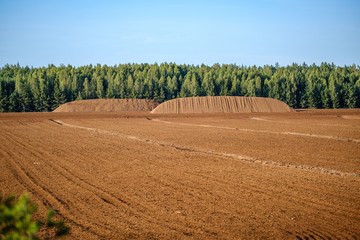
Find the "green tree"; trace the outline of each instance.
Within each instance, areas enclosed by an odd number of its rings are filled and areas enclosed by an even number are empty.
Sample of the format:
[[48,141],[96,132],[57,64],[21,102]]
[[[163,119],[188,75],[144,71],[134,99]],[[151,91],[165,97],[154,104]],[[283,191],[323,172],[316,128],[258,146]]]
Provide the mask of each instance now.
[[107,98],[115,98],[116,94],[116,90],[115,79],[112,77],[111,77],[108,83],[108,85],[106,95]]
[[84,97],[85,99],[89,99],[92,98],[91,88],[88,78],[85,78],[83,85],[84,93]]
[[77,96],[76,99],[77,100],[83,100],[83,97],[81,91],[79,91]]
[[24,112],[31,112],[34,110],[33,97],[31,90],[29,85],[25,84],[22,87],[22,92],[20,96],[21,98],[20,103],[21,101],[21,111]]
[[54,91],[54,100],[53,104],[52,109],[54,109],[58,107],[64,103],[65,103],[65,97],[64,95],[61,91],[59,87],[59,84],[55,84]]
[[253,79],[249,81],[248,80],[247,89],[247,96],[251,97],[255,97],[256,95],[256,88],[254,79]]
[[134,98],[135,98],[134,93],[135,93],[134,90],[134,81],[132,76],[130,75],[132,74],[130,74],[127,79],[127,86],[126,90],[127,94],[127,97]]
[[201,90],[199,82],[196,74],[194,73],[193,72],[191,79],[190,88],[190,92],[191,96],[200,96]]
[[331,96],[330,98],[330,93],[329,89],[325,86],[323,90],[321,92],[321,100],[323,108],[326,108],[327,109],[332,107]]
[[339,87],[337,83],[336,77],[334,75],[330,75],[329,80],[329,88],[330,92],[331,100],[333,104],[332,108],[339,108],[340,106],[340,91]]
[[164,88],[162,87],[160,87],[160,90],[158,98],[156,100],[160,101],[158,102],[163,102],[164,101],[166,97]]
[[347,107],[352,108],[356,108],[358,105],[358,97],[357,92],[355,86],[350,86],[350,84],[347,88],[347,96],[346,103]]
[[71,89],[71,93],[72,99],[76,98],[80,95],[79,94],[81,95],[81,89],[82,91],[81,87],[82,85],[80,80],[76,73],[73,72],[72,79]]
[[21,104],[19,100],[20,97],[18,93],[16,92],[18,91],[14,91],[13,94],[12,92],[9,98],[9,108],[8,106],[9,112],[20,112],[21,110]]
[[215,86],[213,77],[211,72],[209,72],[204,75],[204,79],[202,83],[202,92],[203,92],[205,96],[214,96],[215,94]]
[[8,95],[6,87],[8,87],[5,85],[7,85],[5,81],[0,80],[0,112],[7,112],[8,110],[8,106],[9,102]]
[[262,92],[263,85],[263,81],[260,76],[257,76],[255,79],[255,95],[258,96],[263,96],[263,90]]
[[138,77],[135,81],[133,89],[134,94],[133,94],[134,96],[132,97],[137,98],[141,98],[143,97],[143,93],[144,89],[142,81],[141,81]]
[[240,86],[241,86],[239,78],[234,74],[232,77],[232,84],[231,91],[230,91],[232,96],[240,96],[241,94],[241,90]]
[[184,81],[181,87],[180,96],[183,97],[190,97],[191,95],[191,73],[188,73],[186,76]]
[[114,85],[114,94],[115,98],[119,98],[120,96],[120,84],[123,84],[119,81],[121,81],[120,76],[119,74],[116,74],[114,81],[113,79]]
[[30,82],[31,90],[33,97],[33,102],[34,108],[38,111],[42,109],[41,94],[40,88],[40,84],[38,78],[32,74],[31,74],[28,80]]
[[104,98],[105,94],[104,83],[102,78],[98,76],[95,77],[96,85],[96,95],[98,99],[100,99]]
[[176,75],[175,74],[172,78],[168,77],[168,83],[169,95],[169,99],[173,98],[177,98],[176,97],[179,91],[179,85],[178,80]]

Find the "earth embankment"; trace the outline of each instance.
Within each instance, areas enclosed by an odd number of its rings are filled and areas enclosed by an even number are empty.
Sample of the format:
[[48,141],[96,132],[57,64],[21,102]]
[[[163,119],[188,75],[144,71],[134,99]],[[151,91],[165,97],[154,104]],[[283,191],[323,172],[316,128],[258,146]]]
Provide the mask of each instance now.
[[144,99],[91,99],[89,100],[81,100],[69,102],[62,105],[55,109],[54,112],[137,112],[150,111],[159,105],[159,101]]
[[285,103],[281,101],[275,99],[259,97],[248,97],[226,96],[213,96],[211,97],[198,97],[180,98],[167,101],[161,104],[151,111],[151,113],[200,113],[223,112],[234,112],[232,113],[241,112],[289,112],[293,111],[292,108]]

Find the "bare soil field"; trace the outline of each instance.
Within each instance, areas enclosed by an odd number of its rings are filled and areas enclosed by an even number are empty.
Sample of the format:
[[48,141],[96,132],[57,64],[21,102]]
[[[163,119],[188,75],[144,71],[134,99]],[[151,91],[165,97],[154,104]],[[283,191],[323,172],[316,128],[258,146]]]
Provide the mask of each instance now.
[[113,112],[95,113],[0,113],[0,190],[2,195],[28,193],[38,205],[41,213],[50,207],[54,207],[71,227],[70,239],[360,239],[360,109],[354,110],[301,110],[285,113],[235,113],[185,114],[117,113]]

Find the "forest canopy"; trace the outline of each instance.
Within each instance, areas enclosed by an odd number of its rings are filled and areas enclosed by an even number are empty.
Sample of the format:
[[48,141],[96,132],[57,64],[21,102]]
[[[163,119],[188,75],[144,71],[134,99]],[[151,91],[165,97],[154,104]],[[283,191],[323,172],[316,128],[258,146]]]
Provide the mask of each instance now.
[[234,64],[216,64],[212,66],[200,65],[178,65],[174,63],[163,63],[159,65],[155,64],[122,64],[113,66],[101,65],[91,65],[77,67],[60,65],[59,67],[53,65],[37,68],[23,67],[19,65],[6,65],[0,69],[0,112],[18,112],[51,111],[64,103],[75,100],[109,98],[140,98],[157,100],[161,102],[180,97],[209,96],[248,96],[269,97],[283,101],[294,108],[360,108],[360,66],[353,65],[341,67],[326,63],[320,65],[294,64],[286,67],[267,65],[261,67],[253,66],[238,66]]

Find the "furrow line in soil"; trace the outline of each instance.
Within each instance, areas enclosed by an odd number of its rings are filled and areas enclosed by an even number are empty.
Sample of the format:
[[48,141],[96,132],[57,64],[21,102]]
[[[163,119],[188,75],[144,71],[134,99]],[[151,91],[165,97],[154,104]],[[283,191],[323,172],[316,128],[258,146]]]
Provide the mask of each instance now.
[[[141,203],[142,199],[136,199],[135,203],[133,197],[126,202],[129,211],[130,210],[130,216],[133,216],[137,218],[140,217],[143,219],[147,219],[146,221],[150,223],[154,221],[154,216],[151,216],[147,214],[145,214],[145,212],[149,212],[149,207],[147,207],[143,204]],[[95,186],[95,185],[85,181],[86,180],[81,179],[81,180],[97,189],[98,190],[106,193],[116,198],[112,193],[107,192],[104,188],[100,189],[100,187]],[[185,230],[182,228],[184,228],[181,224],[175,223],[172,224],[175,225],[175,230],[179,231],[187,231],[191,229],[188,227],[186,227]],[[161,226],[165,228],[169,229],[172,228],[167,224],[162,222],[157,222],[157,226]],[[131,206],[136,204],[136,208],[137,207],[141,206],[141,210],[137,209]],[[130,225],[134,223],[129,222],[129,226]],[[105,203],[109,201],[105,199]],[[77,175],[73,174],[74,178],[75,177]],[[153,208],[156,207],[154,204]],[[173,229],[174,227],[174,226],[172,226]],[[182,184],[178,185],[181,186],[181,185]]]
[[152,121],[163,123],[170,124],[180,125],[197,127],[212,128],[231,130],[241,131],[246,132],[262,133],[271,134],[290,135],[297,136],[308,137],[324,139],[334,140],[338,141],[347,142],[360,143],[360,139],[347,138],[343,137],[331,136],[319,134],[300,133],[296,132],[282,132],[263,130],[259,130],[240,128],[217,126],[202,124],[179,123],[177,123],[158,119],[154,119],[146,118]]
[[[16,165],[15,161],[6,161],[8,169],[12,172],[13,176],[16,181],[15,185],[22,185],[23,190],[21,194],[25,193],[29,193],[32,198],[34,202],[34,198],[39,200],[43,206],[44,206],[48,209],[49,208],[53,208],[54,205],[45,197],[37,190],[37,187],[34,187],[34,183],[26,180],[22,175],[22,171],[20,167]],[[87,231],[90,232],[96,236],[101,237],[96,232],[91,230],[83,225],[80,224],[63,214],[63,212],[57,212],[57,214],[60,218],[64,219],[68,222],[78,227],[83,231]],[[13,156],[7,152],[2,149],[0,149],[1,152],[8,156],[9,157],[5,159],[13,159]],[[15,193],[10,193],[13,194]]]
[[[303,165],[297,165],[278,162],[264,160],[242,155],[230,153],[222,153],[216,152],[209,150],[205,150],[187,147],[163,141],[152,140],[139,137],[131,135],[122,134],[114,131],[102,130],[97,128],[93,128],[69,124],[59,120],[53,120],[60,124],[69,127],[81,129],[98,133],[103,134],[111,135],[138,141],[174,148],[178,150],[193,152],[203,153],[220,157],[237,159],[242,161],[249,162],[266,165],[276,166],[280,167],[293,168],[315,172],[323,173],[331,175],[339,176],[354,177],[360,177],[360,174],[354,173],[343,172],[331,169],[313,166]],[[203,124],[198,126],[204,126]]]
[[44,188],[35,182],[33,178],[29,175],[22,166],[14,160],[14,156],[9,155],[8,161],[12,166],[11,171],[13,172],[14,176],[20,184],[24,186],[26,190],[30,192],[32,196],[34,196],[41,201],[44,206],[48,208],[53,208],[59,210],[58,215],[63,218],[79,227],[84,231],[90,232],[96,236],[101,237],[97,232],[93,231],[84,225],[80,223],[75,219],[71,216],[63,206],[64,202],[57,197],[53,195]]
[[[163,225],[167,227],[169,229],[173,228],[173,230],[184,232],[182,231],[190,231],[191,228],[188,226],[186,226],[186,229],[182,229],[184,228],[182,224],[178,223],[172,223],[172,227],[162,224],[164,223],[157,222],[156,224],[159,226]],[[144,212],[148,212],[148,211],[141,202],[141,200],[143,201],[143,199],[139,199],[135,202],[138,208],[139,205],[142,206],[142,210],[137,210],[140,214]],[[141,217],[149,220],[145,220],[150,222],[151,219],[151,221],[155,220],[154,217],[154,216],[146,216],[142,215]],[[178,185],[177,191],[178,190],[182,187],[184,187],[184,185],[180,183],[176,183],[177,187]],[[156,182],[161,182],[160,178],[153,178],[151,182],[153,181]],[[134,203],[133,199],[132,197],[129,201],[129,202]],[[153,204],[152,208],[156,208],[157,206]],[[206,231],[206,227],[202,229],[205,231]],[[151,164],[153,163],[147,162],[147,164]],[[174,225],[176,226],[174,229]],[[158,164],[157,167],[159,167]],[[163,165],[160,166],[163,167]],[[144,174],[146,174],[145,171]],[[176,187],[174,188],[175,190],[176,188]],[[210,227],[210,226],[211,225],[207,226]],[[195,227],[198,228],[198,227],[199,226]]]
[[[290,124],[295,125],[299,124],[299,122],[295,122],[281,121],[272,120],[258,117],[251,117],[250,119],[252,120],[268,122],[279,124]],[[315,123],[311,123],[307,125],[319,126],[323,126],[338,127],[344,127],[353,128],[355,127],[351,125],[339,124],[331,124]]]
[[[329,212],[337,209],[338,216],[345,216],[345,217],[349,214],[356,216],[358,213],[358,211],[348,207],[338,205],[334,203],[331,203],[320,200],[317,201],[310,198],[299,195],[295,200],[293,193],[287,193],[284,189],[276,190],[270,186],[265,188],[258,185],[254,186],[250,185],[239,184],[238,182],[230,180],[219,180],[215,177],[210,176],[205,174],[198,174],[198,177],[201,178],[206,179],[207,182],[213,182],[217,185],[222,182],[221,186],[225,188],[229,186],[233,186],[233,188],[238,189],[246,190],[245,193],[250,194],[256,194],[260,196],[265,196],[269,197],[276,196],[281,196],[282,205],[286,205],[290,204],[295,208],[300,205],[307,209],[311,209],[314,211],[318,211]],[[310,189],[304,189],[305,191]],[[274,183],[275,185],[278,183]],[[341,198],[341,196],[337,196]],[[357,219],[360,220],[360,218]]]
[[[35,152],[32,146],[28,146],[20,142],[16,142],[20,145],[27,151],[31,151],[32,153],[38,160],[43,159],[47,165],[51,164],[53,170],[60,174],[66,179],[82,189],[89,191],[89,193],[94,194],[105,203],[110,205],[116,208],[121,207],[122,211],[127,212],[128,216],[132,216],[133,220],[127,220],[123,219],[120,221],[127,222],[128,227],[134,226],[134,231],[137,227],[134,225],[138,221],[137,218],[139,217],[147,219],[150,224],[153,219],[150,215],[146,214],[147,210],[139,201],[137,205],[142,205],[144,209],[140,211],[132,207],[130,203],[123,200],[110,193],[105,190],[98,187],[84,180],[79,178],[74,174],[67,169],[56,163],[62,160],[60,159],[54,159],[54,156],[49,154],[44,151],[40,153]],[[116,226],[111,226],[107,223],[100,223],[94,224],[102,227],[101,228],[108,230],[113,232],[116,231]],[[158,223],[157,225],[164,228],[169,229],[170,226],[163,222],[162,224]],[[182,229],[179,231],[183,231],[183,226],[177,223],[177,229]],[[46,157],[42,156],[46,154]],[[16,141],[13,139],[14,143]]]
[[[69,222],[76,223],[77,226],[81,226],[82,229],[88,231],[92,232],[95,236],[103,236],[94,230],[80,223],[79,224],[79,219],[75,219],[69,211],[70,209],[69,203],[61,197],[48,187],[45,187],[49,184],[40,179],[45,176],[41,172],[39,176],[39,174],[31,168],[31,165],[26,165],[26,169],[17,161],[15,159],[27,159],[25,152],[31,152],[32,155],[36,157],[36,161],[42,160],[48,165],[50,160],[40,155],[45,153],[38,153],[33,150],[31,146],[24,145],[23,143],[18,141],[14,139],[14,136],[8,136],[7,139],[13,143],[21,147],[21,151],[18,151],[19,157],[13,156],[9,158],[13,163],[19,173],[20,177],[23,175],[27,177],[22,177],[22,179],[26,179],[29,181],[21,181],[26,183],[29,187],[34,189],[34,191],[30,191],[35,195],[40,195],[40,199],[45,202],[46,207],[52,207],[60,211],[59,214],[63,215]],[[91,222],[91,224],[107,230],[111,233],[115,230],[105,224],[101,224],[97,222]],[[71,210],[81,211],[81,209],[74,209],[75,206],[73,205]],[[86,221],[85,219],[81,219],[81,221]]]

